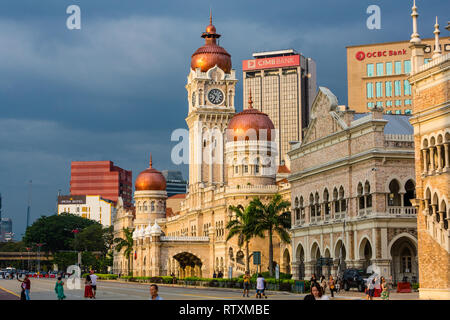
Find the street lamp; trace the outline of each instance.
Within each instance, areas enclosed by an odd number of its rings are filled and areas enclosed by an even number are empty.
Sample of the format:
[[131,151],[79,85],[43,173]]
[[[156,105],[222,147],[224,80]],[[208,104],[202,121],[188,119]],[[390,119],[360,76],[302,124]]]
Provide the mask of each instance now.
[[30,250],[33,248],[29,247],[26,247],[26,249],[28,253],[28,267],[27,269],[29,273],[30,270]]
[[37,274],[38,272],[38,276],[39,278],[40,270],[40,253],[41,247],[46,243],[36,243],[36,245],[38,248],[38,269]]

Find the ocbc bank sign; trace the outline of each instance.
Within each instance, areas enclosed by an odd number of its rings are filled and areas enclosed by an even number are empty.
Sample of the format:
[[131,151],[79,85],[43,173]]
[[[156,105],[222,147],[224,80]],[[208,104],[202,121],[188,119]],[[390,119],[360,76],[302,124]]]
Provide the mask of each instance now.
[[361,51],[358,51],[355,56],[358,61],[361,61],[367,58],[385,57],[389,56],[406,55],[407,53],[406,49],[402,49],[400,50],[394,50],[374,51],[365,52]]

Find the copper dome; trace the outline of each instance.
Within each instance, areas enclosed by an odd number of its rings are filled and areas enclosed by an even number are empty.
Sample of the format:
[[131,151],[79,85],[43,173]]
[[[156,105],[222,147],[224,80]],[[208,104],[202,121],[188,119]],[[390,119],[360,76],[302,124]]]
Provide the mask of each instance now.
[[212,19],[210,15],[210,24],[206,27],[206,31],[202,35],[203,38],[205,38],[205,45],[197,49],[191,57],[191,67],[193,71],[197,68],[200,68],[202,72],[205,72],[212,68],[216,65],[220,68],[226,73],[230,73],[232,66],[231,59],[231,55],[223,48],[216,43],[216,39],[220,38],[221,35],[216,33],[216,28],[212,23]]
[[157,191],[162,190],[166,190],[166,181],[164,177],[161,172],[153,168],[152,167],[152,159],[150,155],[150,162],[149,167],[140,173],[136,179],[135,184],[135,191],[155,190]]
[[243,139],[249,140],[253,140],[252,133],[253,132],[249,129],[253,129],[257,139],[264,139],[269,141],[272,140],[271,130],[275,129],[273,124],[268,115],[259,111],[252,106],[253,102],[251,97],[251,93],[250,91],[249,104],[249,108],[245,109],[241,112],[235,115],[230,121],[227,128],[229,133],[228,140],[229,141],[237,140],[241,137],[246,137]]

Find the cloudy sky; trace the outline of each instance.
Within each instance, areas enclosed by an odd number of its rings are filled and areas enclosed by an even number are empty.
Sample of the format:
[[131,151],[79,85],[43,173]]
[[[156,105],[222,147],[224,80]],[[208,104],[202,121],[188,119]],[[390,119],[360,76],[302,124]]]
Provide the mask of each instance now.
[[[242,78],[241,61],[250,58],[253,51],[293,48],[317,61],[318,85],[327,87],[334,92],[342,105],[347,103],[345,46],[390,41],[408,40],[411,33],[411,0],[289,0],[271,1],[249,0],[240,1],[194,0],[1,0],[0,5],[0,192],[3,197],[3,217],[12,217],[16,239],[20,239],[26,225],[27,182],[33,180],[31,221],[55,212],[58,188],[65,194],[69,194],[70,164],[71,160],[112,160],[117,165],[133,171],[133,178],[148,165],[148,153],[153,152],[154,166],[159,169],[180,169],[187,176],[187,167],[179,167],[171,163],[170,152],[175,143],[169,140],[173,129],[186,127],[187,95],[184,87],[190,64],[190,55],[204,43],[200,36],[208,22],[209,10],[212,6],[214,23],[222,37],[220,43],[232,56],[234,68]],[[433,36],[434,15],[450,11],[447,0],[417,0],[419,11],[419,32],[422,38]],[[381,30],[368,30],[366,26],[366,8],[373,3],[381,7]],[[81,30],[67,30],[67,7],[73,3],[81,7]],[[236,102],[239,112],[242,108],[242,85],[238,83]],[[441,28],[442,35],[449,35],[445,29]],[[441,26],[449,18],[441,18]]]

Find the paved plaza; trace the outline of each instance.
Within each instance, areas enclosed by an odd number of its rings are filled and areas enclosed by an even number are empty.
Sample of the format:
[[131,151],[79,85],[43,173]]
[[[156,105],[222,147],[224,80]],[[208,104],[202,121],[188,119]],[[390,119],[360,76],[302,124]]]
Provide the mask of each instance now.
[[[251,294],[250,298],[242,298],[242,290],[238,289],[216,288],[199,288],[165,285],[159,285],[159,294],[166,300],[259,300],[254,297],[254,290]],[[145,300],[149,299],[149,284],[131,283],[116,281],[98,281],[97,300]],[[30,295],[32,300],[56,300],[56,296],[54,291],[55,279],[31,279],[31,291]],[[16,280],[0,280],[0,300],[12,300],[19,299],[20,295],[20,283]],[[303,300],[305,294],[297,294],[286,292],[267,291],[268,300]],[[333,300],[361,300],[365,299],[365,294],[354,291],[338,293]],[[65,286],[65,294],[68,300],[84,300],[84,285],[82,284],[81,289],[75,290],[70,290]],[[391,300],[418,300],[418,293],[402,294],[393,293],[391,295]],[[375,301],[381,298],[374,298]]]

